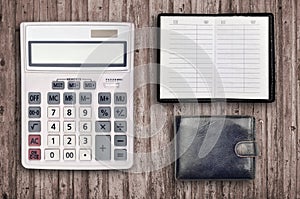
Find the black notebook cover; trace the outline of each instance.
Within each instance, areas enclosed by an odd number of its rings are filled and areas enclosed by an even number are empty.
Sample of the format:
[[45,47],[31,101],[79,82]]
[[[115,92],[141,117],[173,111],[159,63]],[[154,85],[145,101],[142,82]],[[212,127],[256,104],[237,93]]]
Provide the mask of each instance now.
[[171,103],[186,102],[212,102],[216,101],[239,102],[273,102],[275,99],[275,64],[274,31],[274,18],[272,13],[262,13],[208,14],[191,14],[163,13],[158,15],[158,77],[157,97],[159,102]]
[[257,154],[255,139],[255,121],[254,117],[242,116],[178,116],[175,119],[176,143],[176,148],[175,152],[176,156],[176,179],[189,180],[213,179],[217,180],[230,179],[255,179],[255,157]]

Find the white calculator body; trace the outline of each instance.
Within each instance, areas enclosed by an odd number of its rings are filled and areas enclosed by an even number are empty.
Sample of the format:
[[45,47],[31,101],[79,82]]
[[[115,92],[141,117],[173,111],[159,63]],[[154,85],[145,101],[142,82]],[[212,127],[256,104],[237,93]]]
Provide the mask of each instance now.
[[21,77],[22,109],[22,163],[25,168],[40,169],[69,169],[76,170],[129,169],[133,163],[133,76],[134,27],[132,23],[96,22],[27,22],[21,24]]

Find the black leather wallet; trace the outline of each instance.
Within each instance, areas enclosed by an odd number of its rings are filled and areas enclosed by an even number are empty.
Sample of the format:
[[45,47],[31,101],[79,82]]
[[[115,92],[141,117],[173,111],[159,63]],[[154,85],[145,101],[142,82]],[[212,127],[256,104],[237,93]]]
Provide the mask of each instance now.
[[255,179],[255,157],[257,154],[257,149],[255,139],[255,118],[247,116],[176,116],[175,120],[176,142],[176,147],[175,151],[176,157],[176,166],[175,170],[177,179],[188,180],[213,179],[217,180],[232,179]]

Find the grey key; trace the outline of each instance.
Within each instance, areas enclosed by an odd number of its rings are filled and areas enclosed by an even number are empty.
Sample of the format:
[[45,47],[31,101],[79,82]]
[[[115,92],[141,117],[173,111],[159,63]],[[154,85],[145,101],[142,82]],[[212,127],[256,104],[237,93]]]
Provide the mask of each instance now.
[[47,97],[48,101],[48,104],[60,104],[60,93],[56,92],[49,92]]
[[79,96],[79,103],[82,104],[91,104],[92,102],[92,94],[87,92],[82,92],[84,93],[80,93]]
[[115,93],[114,96],[114,103],[117,104],[126,104],[127,102],[127,93]]
[[31,104],[40,104],[41,102],[41,93],[39,92],[29,92],[28,95],[28,103]]
[[96,121],[95,126],[95,131],[98,132],[110,132],[111,130],[111,125],[110,121]]
[[114,159],[117,160],[127,160],[127,150],[125,149],[115,149],[114,152]]
[[98,117],[101,118],[110,118],[111,116],[111,108],[109,107],[99,107],[98,110]]
[[115,121],[114,124],[114,131],[117,132],[126,132],[127,130],[127,125],[126,121]]
[[65,85],[64,81],[53,81],[52,84],[52,89],[59,90],[61,89],[62,91],[65,87]]
[[110,104],[111,102],[111,93],[107,92],[100,92],[98,95],[98,103],[101,104]]
[[71,92],[68,92],[64,93],[63,97],[64,103],[65,104],[76,104],[76,93]]
[[28,131],[31,132],[40,132],[41,130],[41,122],[39,121],[29,121],[28,124]]
[[96,81],[84,81],[83,84],[83,88],[86,89],[96,89]]
[[106,135],[97,135],[95,141],[95,159],[96,161],[101,160],[110,160],[111,158],[111,137]]
[[68,89],[78,89],[76,90],[80,89],[80,81],[69,81],[68,84]]
[[40,118],[41,116],[41,108],[39,107],[29,107],[28,110],[28,117],[31,118]]
[[125,119],[127,116],[127,108],[125,107],[115,107],[114,110],[114,117],[120,119]]
[[127,144],[127,136],[125,135],[116,135],[114,138],[114,145],[117,146],[126,146]]

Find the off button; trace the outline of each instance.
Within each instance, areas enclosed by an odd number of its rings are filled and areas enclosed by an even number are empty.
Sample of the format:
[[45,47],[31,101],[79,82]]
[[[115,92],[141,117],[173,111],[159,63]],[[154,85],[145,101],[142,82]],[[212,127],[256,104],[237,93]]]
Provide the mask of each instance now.
[[28,96],[28,100],[29,104],[40,104],[41,102],[41,93],[39,92],[29,92]]

